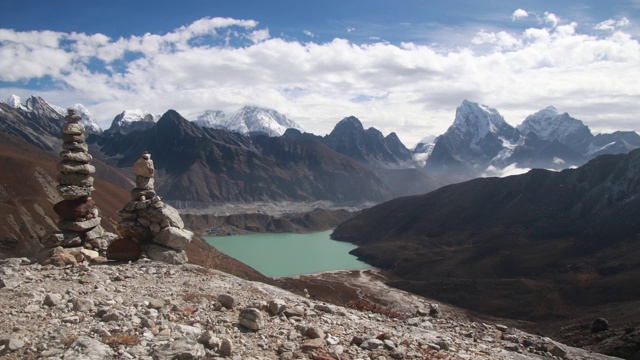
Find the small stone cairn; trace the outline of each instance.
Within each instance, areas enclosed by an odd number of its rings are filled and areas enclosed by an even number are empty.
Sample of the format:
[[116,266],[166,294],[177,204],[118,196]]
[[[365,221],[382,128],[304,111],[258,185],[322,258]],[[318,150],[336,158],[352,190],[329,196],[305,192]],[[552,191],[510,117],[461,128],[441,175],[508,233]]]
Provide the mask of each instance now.
[[134,164],[133,168],[136,175],[136,187],[131,192],[131,199],[118,214],[122,219],[117,225],[117,229],[122,238],[114,242],[107,251],[107,259],[126,261],[137,260],[143,252],[150,259],[173,264],[187,263],[188,259],[184,249],[194,237],[194,233],[184,228],[184,223],[176,209],[164,203],[154,190],[154,166],[149,153],[145,151],[142,155]]
[[95,167],[90,164],[92,157],[88,152],[88,148],[85,142],[85,127],[80,123],[81,117],[77,115],[75,109],[69,108],[62,130],[62,150],[59,155],[60,159],[57,191],[63,200],[54,205],[54,210],[59,217],[57,224],[59,231],[50,233],[42,238],[41,243],[45,249],[43,253],[44,262],[59,265],[66,265],[75,261],[93,260],[105,255],[106,250],[110,243],[118,237],[114,234],[106,232],[101,225],[101,219],[95,202],[91,197],[93,190]]

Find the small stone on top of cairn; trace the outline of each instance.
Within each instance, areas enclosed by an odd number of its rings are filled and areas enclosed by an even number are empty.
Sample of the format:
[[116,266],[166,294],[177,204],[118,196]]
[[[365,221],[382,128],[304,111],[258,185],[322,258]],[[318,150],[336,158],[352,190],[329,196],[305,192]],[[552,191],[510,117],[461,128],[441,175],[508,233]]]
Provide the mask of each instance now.
[[[109,244],[116,236],[103,230],[100,224],[101,220],[98,209],[91,195],[93,190],[95,167],[90,164],[92,157],[88,152],[88,148],[85,142],[85,127],[80,123],[81,117],[77,115],[75,109],[69,108],[62,130],[62,150],[59,155],[60,159],[58,166],[59,173],[57,191],[63,200],[54,205],[54,210],[59,217],[57,224],[59,231],[48,234],[40,240],[45,249],[44,256],[46,258],[45,263],[68,263],[69,259],[63,262],[52,260],[53,254],[61,254],[59,247],[66,249],[79,261],[87,260],[87,254],[96,256],[90,260],[96,260],[99,255],[104,255]],[[86,251],[79,252],[82,248],[92,250],[96,253]],[[66,259],[75,258],[66,256]]]
[[133,166],[136,177],[135,181],[136,187],[131,192],[131,199],[118,214],[122,219],[117,225],[117,229],[122,238],[115,241],[107,251],[107,259],[127,261],[137,260],[143,252],[149,259],[175,264],[181,264],[188,261],[186,254],[183,250],[193,238],[193,233],[184,228],[184,224],[177,210],[169,205],[164,203],[155,191],[154,184],[155,169],[149,153],[145,151]]

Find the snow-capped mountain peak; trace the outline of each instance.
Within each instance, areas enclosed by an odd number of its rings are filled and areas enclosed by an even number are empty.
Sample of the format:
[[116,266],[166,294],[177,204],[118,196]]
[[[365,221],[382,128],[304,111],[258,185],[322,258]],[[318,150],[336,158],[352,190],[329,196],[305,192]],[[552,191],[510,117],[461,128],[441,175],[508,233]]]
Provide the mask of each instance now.
[[26,109],[23,105],[20,97],[12,94],[12,95],[2,102],[14,108],[19,108]]
[[[12,95],[7,99],[2,102],[18,109],[29,112],[50,113],[52,109],[54,112],[48,115],[58,114],[61,118],[67,115],[67,109],[49,103],[39,97],[33,96],[29,97],[25,103],[23,104],[20,97],[16,95]],[[84,126],[86,131],[90,133],[99,133],[103,131],[91,114],[88,109],[81,104],[76,104],[71,107],[76,109],[78,115],[82,117],[80,123]]]
[[145,130],[151,127],[159,120],[160,116],[151,113],[145,110],[137,109],[126,110],[115,117],[109,129],[104,133],[113,133],[118,132],[122,134],[127,134],[134,131]]
[[463,138],[470,139],[470,147],[473,149],[479,149],[479,144],[489,133],[493,133],[500,137],[507,139],[511,139],[514,135],[514,128],[506,122],[496,109],[466,100],[464,100],[461,105],[456,110],[456,116],[454,122],[450,127],[449,131],[457,132]]
[[[72,106],[76,111],[77,115],[81,116],[82,120],[80,122],[85,128],[86,131],[92,133],[98,133],[102,132],[102,130],[98,123],[97,123],[88,109],[79,103]],[[65,116],[66,115],[66,111],[60,108]]]
[[281,136],[288,128],[292,128],[302,130],[300,126],[293,121],[289,119],[284,115],[272,109],[262,108],[254,106],[245,106],[239,110],[224,119],[222,126],[228,130],[243,133],[264,133],[270,136]]
[[197,119],[193,122],[197,125],[203,127],[215,128],[219,128],[223,126],[224,120],[226,115],[223,111],[217,110],[207,110],[197,117]]
[[592,135],[588,127],[581,121],[571,117],[567,112],[561,113],[553,106],[548,107],[528,116],[521,125],[518,125],[517,128],[524,136],[530,132],[535,133],[540,139],[548,141],[555,141],[553,140],[564,141],[573,136],[584,136],[591,137]]

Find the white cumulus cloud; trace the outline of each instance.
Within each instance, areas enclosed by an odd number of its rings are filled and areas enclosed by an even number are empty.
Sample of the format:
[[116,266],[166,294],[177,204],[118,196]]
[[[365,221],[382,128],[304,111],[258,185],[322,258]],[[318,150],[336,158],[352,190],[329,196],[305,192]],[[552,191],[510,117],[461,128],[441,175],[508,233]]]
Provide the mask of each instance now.
[[528,115],[552,104],[584,122],[594,130],[640,130],[637,119],[640,96],[640,45],[637,38],[625,31],[582,33],[576,23],[547,14],[553,26],[543,24],[518,32],[496,29],[477,32],[464,42],[447,47],[406,42],[399,45],[380,41],[361,44],[338,38],[325,42],[292,40],[283,36],[273,36],[256,21],[224,18],[205,18],[165,34],[146,34],[113,39],[101,34],[70,33],[0,29],[0,80],[10,84],[2,98],[20,90],[21,84],[49,78],[53,86],[37,94],[61,107],[83,102],[103,126],[108,126],[113,117],[125,109],[144,108],[157,114],[173,108],[187,117],[207,109],[234,111],[246,104],[275,108],[300,124],[306,131],[326,135],[344,116],[355,115],[368,127],[375,127],[385,134],[395,131],[409,148],[426,136],[444,133],[453,120],[456,108],[465,98],[497,108],[509,123],[518,124]]
[[519,19],[528,17],[529,15],[527,11],[520,8],[519,8],[513,12],[511,16],[513,22]]

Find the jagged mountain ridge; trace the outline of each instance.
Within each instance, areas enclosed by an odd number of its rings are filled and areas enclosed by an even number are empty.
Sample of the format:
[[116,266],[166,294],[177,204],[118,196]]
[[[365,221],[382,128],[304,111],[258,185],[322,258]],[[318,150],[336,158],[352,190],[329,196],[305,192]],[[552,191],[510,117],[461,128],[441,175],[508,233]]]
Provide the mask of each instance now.
[[411,152],[404,146],[395,133],[391,133],[385,138],[381,132],[374,128],[369,128],[365,130],[360,120],[353,116],[349,116],[340,121],[334,128],[331,133],[323,138],[322,142],[336,151],[365,164],[383,166],[387,166],[390,164],[398,165],[411,160]]
[[[31,96],[23,106],[17,99],[12,105],[0,101],[0,131],[16,136],[38,147],[47,151],[57,151],[61,149],[60,135],[64,119],[60,113],[41,98]],[[16,104],[20,104],[17,106],[12,106]]]
[[369,263],[388,270],[402,278],[395,286],[471,309],[506,317],[533,320],[566,319],[581,313],[580,307],[594,307],[633,301],[639,297],[640,261],[640,244],[637,240],[640,229],[636,214],[640,213],[640,148],[628,154],[603,155],[578,168],[556,172],[537,169],[526,174],[504,178],[481,178],[443,187],[428,194],[394,199],[366,210],[335,228],[332,238],[354,243],[360,247],[353,252]]
[[391,197],[391,193],[377,177],[366,168],[349,158],[335,152],[316,141],[305,141],[282,138],[270,138],[265,136],[249,137],[220,130],[199,127],[188,121],[171,109],[150,129],[125,135],[121,134],[93,138],[92,142],[101,153],[104,159],[119,167],[129,167],[145,150],[151,152],[158,172],[158,193],[168,200],[176,200],[209,203],[213,201],[310,200],[321,199],[335,201],[378,201]]
[[[273,110],[247,106],[232,116],[225,116],[222,112],[210,111],[205,113],[201,119],[194,122],[200,126],[225,128],[222,123],[234,118],[236,129],[241,127],[250,134],[264,134],[277,135],[284,130],[283,136],[293,136],[319,140],[333,149],[373,169],[390,168],[400,169],[421,168],[426,174],[421,192],[432,190],[443,183],[451,183],[489,174],[499,174],[501,169],[512,167],[527,169],[536,168],[561,169],[580,165],[596,156],[607,153],[625,153],[640,146],[640,136],[632,131],[592,136],[588,128],[580,121],[549,107],[529,116],[522,124],[515,128],[506,123],[497,110],[465,100],[456,112],[456,119],[446,133],[436,138],[433,144],[418,144],[411,153],[393,133],[385,137],[375,128],[365,129],[357,118],[353,117],[354,121],[340,121],[330,134],[323,137],[292,132],[300,130],[293,127],[287,129],[283,126],[277,131],[269,124],[279,117],[287,121],[286,117]],[[105,133],[119,132],[123,133],[148,129],[156,123],[159,117],[143,110],[128,110],[115,117],[110,128]],[[62,113],[63,109],[47,104],[43,99],[32,97],[23,105],[17,97],[13,96],[5,101],[22,117],[42,117],[55,112]],[[37,119],[34,124],[17,121],[8,127],[21,129],[22,136],[51,149],[52,138],[46,139],[32,129],[24,132],[26,128],[39,126]],[[413,188],[413,184],[386,184],[397,195],[410,195],[397,189]],[[94,119],[81,104],[74,105],[89,124]],[[401,179],[396,176],[388,176],[387,179]]]
[[[40,97],[30,96],[23,105],[21,98],[15,95],[11,95],[8,99],[0,102],[20,111],[23,115],[30,112],[36,113],[36,116],[42,116],[55,117],[52,111],[63,117],[67,114],[67,110],[57,106],[48,103]],[[83,119],[79,122],[84,126],[87,133],[99,133],[103,131],[86,107],[79,103],[72,106],[72,108],[76,109],[77,113]]]
[[427,173],[447,175],[458,181],[480,176],[490,167],[501,169],[513,165],[523,168],[543,168],[560,170],[568,167],[581,165],[599,155],[617,153],[626,153],[640,146],[640,136],[634,132],[619,132],[594,136],[583,122],[557,110],[551,106],[529,116],[515,128],[505,122],[496,109],[465,100],[457,109],[454,122],[444,134],[439,137],[432,148],[425,146],[416,147],[413,158],[420,158],[424,152],[431,151],[424,168]]

